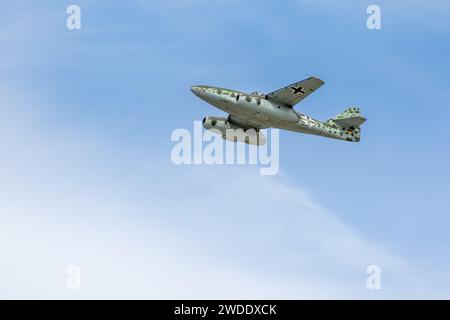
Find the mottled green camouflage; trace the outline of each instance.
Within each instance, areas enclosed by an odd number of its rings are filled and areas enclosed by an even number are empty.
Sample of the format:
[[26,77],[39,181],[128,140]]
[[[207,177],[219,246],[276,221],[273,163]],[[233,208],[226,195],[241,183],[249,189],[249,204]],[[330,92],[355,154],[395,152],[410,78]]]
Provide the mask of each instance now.
[[[336,116],[324,122],[317,120],[295,110],[293,105],[304,99],[324,83],[321,79],[311,77],[266,95],[256,92],[250,94],[239,91],[209,86],[194,86],[190,89],[202,99],[229,114],[228,118],[222,118],[225,122],[242,129],[253,129],[257,130],[271,127],[349,141],[356,142],[360,141],[360,127],[366,120],[360,113],[360,109],[356,107],[351,107]],[[210,121],[204,123],[215,123]],[[209,127],[204,128],[213,129]]]

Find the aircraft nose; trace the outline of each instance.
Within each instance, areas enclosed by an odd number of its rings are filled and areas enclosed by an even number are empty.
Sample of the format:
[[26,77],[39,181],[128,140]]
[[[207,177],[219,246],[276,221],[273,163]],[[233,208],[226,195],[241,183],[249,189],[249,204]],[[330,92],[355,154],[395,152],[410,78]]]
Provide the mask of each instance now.
[[201,91],[199,86],[193,86],[192,85],[191,90],[194,94],[198,96],[200,92]]

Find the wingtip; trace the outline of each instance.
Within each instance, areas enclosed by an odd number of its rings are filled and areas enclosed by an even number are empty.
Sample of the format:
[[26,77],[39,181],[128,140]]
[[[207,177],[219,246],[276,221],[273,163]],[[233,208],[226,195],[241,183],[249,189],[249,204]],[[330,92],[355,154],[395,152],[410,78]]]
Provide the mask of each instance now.
[[310,77],[316,80],[323,85],[324,84],[326,83],[321,79],[317,77]]

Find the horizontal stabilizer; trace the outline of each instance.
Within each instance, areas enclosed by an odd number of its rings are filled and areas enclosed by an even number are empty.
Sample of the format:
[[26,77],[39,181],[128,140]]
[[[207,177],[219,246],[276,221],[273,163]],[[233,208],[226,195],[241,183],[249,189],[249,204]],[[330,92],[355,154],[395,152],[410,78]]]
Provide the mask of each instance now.
[[335,119],[334,122],[336,123],[340,126],[344,128],[354,127],[358,127],[366,121],[366,119],[360,116],[355,116],[357,117],[351,117],[343,119]]
[[366,120],[367,119],[360,115],[360,109],[355,107],[352,107],[339,114],[335,117],[329,120],[333,122],[338,126],[345,129],[345,128],[358,127],[363,124]]

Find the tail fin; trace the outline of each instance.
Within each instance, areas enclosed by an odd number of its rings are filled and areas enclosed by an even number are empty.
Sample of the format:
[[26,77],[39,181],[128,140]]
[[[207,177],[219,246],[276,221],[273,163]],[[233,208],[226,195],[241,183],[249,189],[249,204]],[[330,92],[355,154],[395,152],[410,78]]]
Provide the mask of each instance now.
[[348,141],[353,141],[357,142],[360,141],[360,127],[366,120],[360,113],[360,109],[356,107],[351,107],[346,110],[335,117],[327,121],[328,124],[343,131],[345,131],[346,135]]

